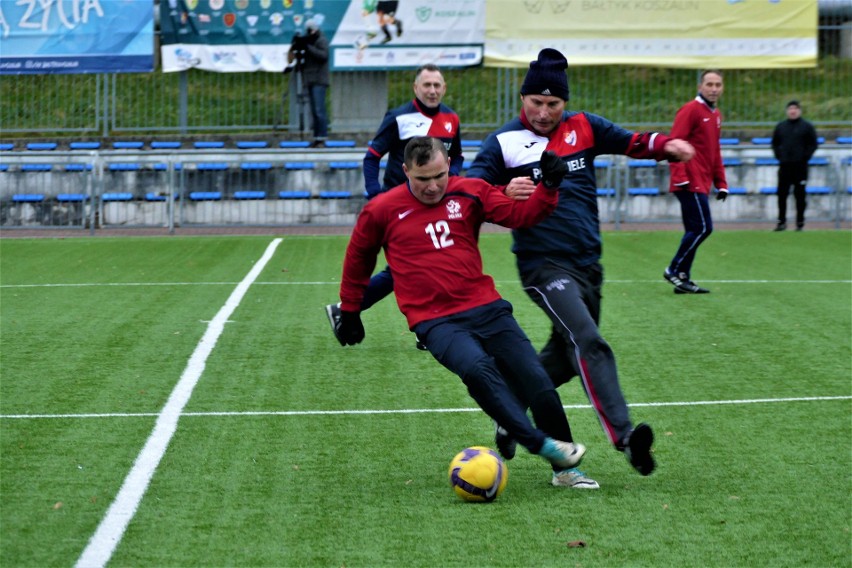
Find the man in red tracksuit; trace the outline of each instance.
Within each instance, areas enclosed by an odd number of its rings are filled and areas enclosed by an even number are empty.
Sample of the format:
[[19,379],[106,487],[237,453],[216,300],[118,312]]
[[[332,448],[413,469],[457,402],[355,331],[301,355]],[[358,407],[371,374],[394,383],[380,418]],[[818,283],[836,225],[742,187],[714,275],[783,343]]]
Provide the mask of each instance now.
[[[533,454],[537,454],[551,462],[553,486],[598,488],[597,482],[587,479],[576,469],[586,449],[574,441],[559,395],[537,357],[535,349],[512,315],[512,304],[501,298],[491,277],[483,273],[478,237],[482,223],[491,222],[512,228],[531,227],[553,212],[558,200],[556,189],[568,171],[568,164],[550,151],[541,156],[541,180],[527,201],[510,199],[496,187],[482,180],[449,176],[449,158],[445,144],[436,137],[415,137],[405,146],[404,170],[409,182],[397,186],[369,201],[360,213],[347,248],[340,290],[340,315],[334,333],[346,346],[360,343],[366,335],[360,318],[363,298],[381,249],[393,275],[395,297],[410,326],[438,362],[459,376],[478,405]],[[536,427],[527,416],[526,407],[530,407]]]
[[701,73],[697,97],[680,108],[675,117],[670,136],[688,141],[695,148],[695,156],[690,162],[670,162],[670,189],[680,202],[685,232],[678,249],[671,262],[664,272],[664,278],[674,286],[674,292],[678,294],[696,294],[709,293],[708,289],[699,286],[691,280],[691,270],[697,249],[709,236],[713,229],[709,200],[709,195],[713,186],[717,189],[716,199],[724,202],[728,194],[728,188],[720,150],[721,114],[716,104],[723,91],[722,73],[717,70],[708,70]]

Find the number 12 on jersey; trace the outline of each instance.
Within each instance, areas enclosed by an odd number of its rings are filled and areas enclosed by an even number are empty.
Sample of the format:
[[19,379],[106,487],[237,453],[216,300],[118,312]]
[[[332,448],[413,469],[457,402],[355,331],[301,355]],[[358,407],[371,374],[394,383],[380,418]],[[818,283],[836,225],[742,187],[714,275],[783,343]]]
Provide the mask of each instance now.
[[431,237],[433,244],[436,249],[446,248],[454,244],[453,240],[450,236],[450,228],[447,222],[442,220],[435,223],[431,223],[426,227],[425,232]]

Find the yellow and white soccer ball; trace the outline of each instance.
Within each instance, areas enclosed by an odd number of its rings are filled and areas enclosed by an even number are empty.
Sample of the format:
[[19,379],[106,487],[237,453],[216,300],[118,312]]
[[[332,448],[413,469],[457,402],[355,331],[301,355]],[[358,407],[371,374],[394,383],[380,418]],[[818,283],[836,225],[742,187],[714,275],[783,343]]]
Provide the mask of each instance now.
[[476,502],[489,502],[495,499],[502,493],[506,486],[508,478],[508,469],[506,465],[496,452],[486,447],[480,446],[474,446],[465,449],[454,457],[449,468],[449,477],[451,485],[456,494],[465,501]]

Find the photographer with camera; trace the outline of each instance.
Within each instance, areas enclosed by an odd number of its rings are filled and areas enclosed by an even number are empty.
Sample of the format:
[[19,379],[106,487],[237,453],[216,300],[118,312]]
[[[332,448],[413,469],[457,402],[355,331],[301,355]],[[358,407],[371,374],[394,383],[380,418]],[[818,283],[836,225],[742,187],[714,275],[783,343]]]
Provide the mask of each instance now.
[[314,139],[310,146],[311,148],[323,147],[328,137],[328,121],[326,109],[326,97],[329,84],[329,45],[328,41],[319,28],[324,20],[323,14],[316,14],[306,22],[306,34],[302,35],[298,32],[292,37],[290,50],[288,54],[288,66],[285,73],[295,70],[297,76],[301,81],[299,94],[300,102],[306,94],[310,106]]

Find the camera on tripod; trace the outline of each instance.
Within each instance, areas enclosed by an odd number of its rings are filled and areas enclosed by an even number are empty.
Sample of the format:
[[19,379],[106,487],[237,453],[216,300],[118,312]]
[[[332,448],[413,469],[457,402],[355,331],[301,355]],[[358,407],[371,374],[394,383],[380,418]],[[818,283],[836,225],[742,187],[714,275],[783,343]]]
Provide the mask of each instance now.
[[293,71],[302,71],[304,67],[307,46],[309,42],[309,38],[297,30],[292,37],[290,51],[288,57],[289,65],[284,68],[284,74],[287,74]]

